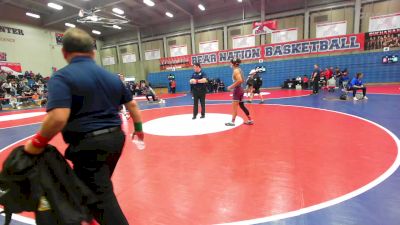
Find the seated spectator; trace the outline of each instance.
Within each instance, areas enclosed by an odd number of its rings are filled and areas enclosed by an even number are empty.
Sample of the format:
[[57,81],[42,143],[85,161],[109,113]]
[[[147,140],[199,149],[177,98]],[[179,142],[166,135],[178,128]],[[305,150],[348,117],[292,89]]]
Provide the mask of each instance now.
[[151,97],[153,101],[153,102],[158,101],[158,100],[154,91],[149,85],[145,85],[143,92],[145,93],[146,98],[150,103],[150,98],[148,97]]
[[347,68],[345,69],[341,72],[341,76],[339,82],[339,86],[342,87],[343,83],[344,82],[348,82],[349,80],[348,72]]
[[224,92],[225,90],[225,86],[224,82],[218,79],[218,91],[220,91]]
[[329,69],[331,68],[326,68],[325,70],[325,74],[326,80],[329,80],[333,75],[333,70]]
[[328,91],[334,91],[334,90],[336,87],[336,80],[334,76],[332,76],[327,82],[327,87]]
[[306,76],[308,75],[304,75],[302,79],[302,80],[303,89],[308,89],[308,88],[309,84],[308,86],[309,78]]
[[366,88],[363,83],[362,81],[363,75],[362,73],[357,73],[356,77],[355,77],[350,81],[348,86],[348,90],[352,90],[353,92],[353,100],[359,100],[356,98],[356,94],[357,90],[362,90],[363,92],[363,99],[368,99],[366,95]]

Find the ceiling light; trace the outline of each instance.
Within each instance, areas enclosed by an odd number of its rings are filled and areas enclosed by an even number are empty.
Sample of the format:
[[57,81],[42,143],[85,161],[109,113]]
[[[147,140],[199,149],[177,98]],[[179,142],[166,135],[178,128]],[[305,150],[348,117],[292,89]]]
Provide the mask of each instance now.
[[171,18],[175,17],[174,16],[172,13],[168,12],[164,13],[167,14],[165,15]]
[[121,27],[117,25],[113,25],[112,27],[116,29],[123,29]]
[[75,28],[76,26],[74,24],[70,23],[65,23],[65,26]]
[[27,11],[26,15],[34,18],[40,18],[40,15],[28,12]]
[[96,30],[92,30],[92,33],[99,35],[101,34],[101,32]]
[[113,8],[112,11],[117,14],[122,15],[124,14],[124,11],[118,8]]
[[239,0],[237,1],[241,3],[242,1],[243,0]]
[[198,8],[203,11],[205,10],[205,7],[201,4],[200,5],[199,3]]
[[153,6],[156,4],[151,0],[143,0],[143,4],[144,3],[149,6]]
[[63,8],[63,6],[53,3],[49,2],[51,3],[46,4],[48,5],[48,7],[58,10],[62,10]]

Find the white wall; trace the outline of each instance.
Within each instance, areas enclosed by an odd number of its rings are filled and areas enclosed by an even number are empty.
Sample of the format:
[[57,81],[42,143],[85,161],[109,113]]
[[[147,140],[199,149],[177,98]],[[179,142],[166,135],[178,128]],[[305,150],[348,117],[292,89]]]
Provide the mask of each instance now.
[[[57,44],[55,38],[55,32],[61,33],[64,31],[57,31],[45,29],[32,25],[27,25],[13,22],[3,21],[0,20],[0,26],[12,27],[13,28],[22,29],[25,35],[18,35],[10,33],[6,33],[0,32],[0,52],[7,52],[7,62],[20,63],[23,71],[31,70],[35,73],[40,73],[44,76],[50,76],[52,72],[50,68],[55,67],[59,69],[67,65],[67,64],[63,57],[61,50],[62,46]],[[101,48],[103,42],[97,41],[97,47]],[[99,54],[96,54],[96,61],[100,63],[100,58]],[[4,39],[11,40],[15,40],[12,42],[8,41],[4,41]]]

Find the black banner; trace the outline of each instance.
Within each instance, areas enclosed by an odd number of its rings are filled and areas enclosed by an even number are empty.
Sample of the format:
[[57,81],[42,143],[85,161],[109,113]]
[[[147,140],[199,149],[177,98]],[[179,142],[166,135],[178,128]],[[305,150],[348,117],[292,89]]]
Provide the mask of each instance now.
[[384,49],[382,48],[389,47],[400,47],[400,28],[396,29],[393,29],[380,31],[365,33],[365,50]]

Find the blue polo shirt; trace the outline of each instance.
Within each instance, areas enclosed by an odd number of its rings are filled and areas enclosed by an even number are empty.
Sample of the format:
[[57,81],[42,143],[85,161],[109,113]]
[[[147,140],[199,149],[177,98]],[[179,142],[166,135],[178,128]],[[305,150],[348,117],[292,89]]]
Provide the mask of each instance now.
[[[202,92],[206,92],[207,88],[206,90],[206,83],[196,83],[198,84],[193,84],[193,91]],[[205,73],[201,70],[199,73],[195,72],[192,74],[191,79],[199,80],[205,78],[207,79],[207,77],[206,73]]]
[[354,86],[354,85],[359,86],[363,85],[363,83],[361,79],[360,80],[354,77],[349,84],[348,84],[350,88]]
[[48,95],[47,112],[57,108],[71,108],[71,113],[68,122],[63,131],[63,136],[73,133],[85,133],[110,127],[121,125],[121,120],[119,116],[119,106],[132,100],[132,96],[122,82],[118,76],[107,71],[96,64],[94,60],[88,57],[76,57],[71,60],[70,64],[54,73],[48,84]]

